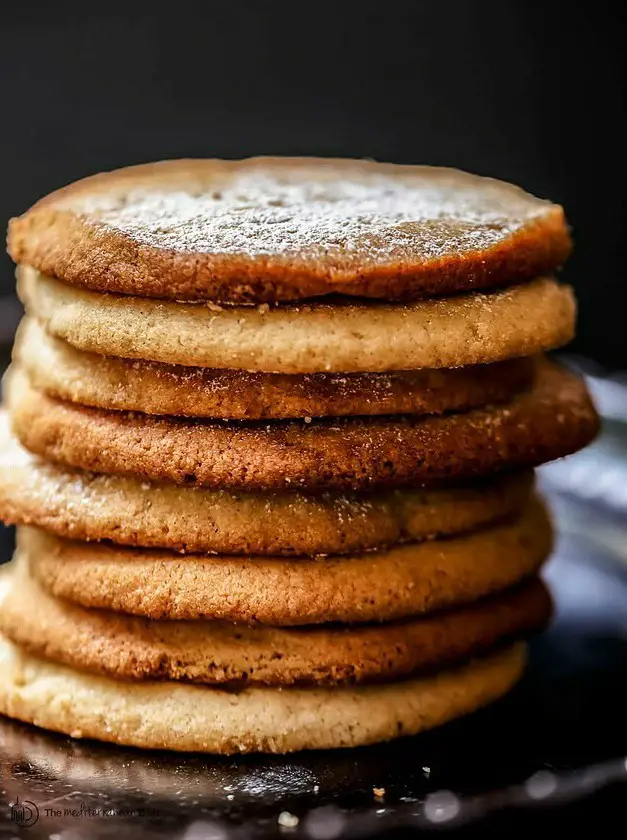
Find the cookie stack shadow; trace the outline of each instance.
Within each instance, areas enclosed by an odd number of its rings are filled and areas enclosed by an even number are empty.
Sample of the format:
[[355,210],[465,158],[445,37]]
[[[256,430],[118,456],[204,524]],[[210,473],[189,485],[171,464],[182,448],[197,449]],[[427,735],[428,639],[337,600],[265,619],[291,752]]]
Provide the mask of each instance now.
[[26,310],[5,384],[0,431],[0,517],[19,526],[16,555],[0,578],[0,712],[56,731],[141,747],[225,753],[353,746],[419,733],[503,696],[524,670],[524,637],[548,623],[552,603],[538,574],[551,549],[552,533],[546,509],[534,490],[533,467],[575,451],[594,438],[598,421],[582,381],[542,355],[572,338],[576,310],[570,290],[550,277],[570,248],[561,210],[504,184],[444,170],[360,163],[262,160],[241,163],[179,162],[134,168],[85,180],[49,197],[11,224],[8,247],[18,266],[18,290]]

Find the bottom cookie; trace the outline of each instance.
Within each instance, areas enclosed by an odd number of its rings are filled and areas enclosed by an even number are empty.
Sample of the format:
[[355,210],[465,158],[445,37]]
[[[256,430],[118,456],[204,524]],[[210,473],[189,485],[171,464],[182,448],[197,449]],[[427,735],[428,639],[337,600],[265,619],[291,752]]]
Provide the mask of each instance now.
[[79,738],[83,737],[143,748],[223,754],[258,752],[283,753],[305,749],[325,749],[365,745],[425,731],[471,712],[505,694],[521,676],[525,661],[525,645],[520,643],[458,668],[427,676],[380,685],[331,688],[247,688],[237,693],[216,688],[169,683],[127,683],[84,673],[26,655],[5,639],[0,637],[0,714]]

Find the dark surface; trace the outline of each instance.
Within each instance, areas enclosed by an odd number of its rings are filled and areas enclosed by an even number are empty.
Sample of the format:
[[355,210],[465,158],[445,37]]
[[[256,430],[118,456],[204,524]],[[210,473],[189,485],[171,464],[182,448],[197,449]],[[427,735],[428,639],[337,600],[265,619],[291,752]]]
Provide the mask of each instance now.
[[[416,2],[389,0],[300,3],[214,0],[208,3],[89,3],[32,1],[4,4],[0,32],[0,73],[5,131],[0,132],[0,227],[46,192],[96,171],[160,158],[190,156],[240,157],[256,154],[310,154],[367,157],[398,162],[450,165],[518,183],[530,191],[564,204],[575,233],[576,249],[563,274],[576,287],[582,310],[574,349],[610,366],[627,368],[627,346],[624,342],[626,190],[627,174],[625,100],[627,17],[624,6],[608,0],[546,0],[541,5],[519,0]],[[0,258],[0,296],[13,290],[12,266],[7,256]]]
[[[7,721],[0,721],[0,741],[4,807],[0,806],[0,836],[73,840],[84,837],[173,837],[189,840],[282,836],[319,838],[403,835],[437,830],[475,836],[518,836],[518,832],[550,828],[563,833],[592,823],[602,837],[621,836],[627,792],[627,523],[625,426],[616,418],[606,424],[605,436],[585,453],[543,470],[542,482],[551,499],[562,535],[546,575],[557,602],[557,618],[549,631],[532,643],[531,664],[524,681],[509,697],[494,706],[433,733],[374,748],[292,756],[230,759],[148,753],[68,740]],[[9,803],[18,799],[37,804],[41,815],[35,826],[20,829],[10,818]],[[280,828],[279,816],[284,810],[300,818],[296,828]],[[133,814],[104,816],[98,809],[130,809]],[[45,810],[75,808],[79,814],[55,816]],[[372,788],[385,788],[385,795],[377,800]]]

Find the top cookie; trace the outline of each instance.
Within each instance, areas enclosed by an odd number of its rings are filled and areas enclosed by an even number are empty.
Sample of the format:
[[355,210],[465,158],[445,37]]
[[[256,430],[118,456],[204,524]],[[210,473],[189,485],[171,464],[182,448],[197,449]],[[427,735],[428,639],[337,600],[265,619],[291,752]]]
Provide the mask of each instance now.
[[285,301],[334,294],[406,300],[528,280],[557,268],[570,252],[570,239],[561,207],[536,198],[507,183],[444,168],[396,165],[354,160],[303,158],[252,158],[244,161],[176,160],[130,167],[86,178],[45,197],[23,215],[10,221],[8,247],[13,260],[91,290],[182,300],[215,300],[223,302]]

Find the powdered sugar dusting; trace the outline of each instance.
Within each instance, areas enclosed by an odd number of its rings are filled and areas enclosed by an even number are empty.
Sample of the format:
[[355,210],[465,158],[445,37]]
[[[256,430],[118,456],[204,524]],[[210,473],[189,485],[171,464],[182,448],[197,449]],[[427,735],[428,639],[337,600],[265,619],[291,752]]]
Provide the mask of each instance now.
[[138,242],[166,249],[207,254],[245,254],[251,256],[289,256],[304,253],[323,254],[331,264],[335,256],[343,264],[353,256],[359,261],[411,258],[433,259],[446,254],[487,248],[504,239],[534,217],[543,215],[551,205],[504,183],[450,170],[425,167],[393,167],[359,163],[302,164],[290,166],[255,165],[229,166],[228,174],[210,169],[182,182],[157,178],[143,187],[137,184],[114,198],[103,194],[88,196],[81,209],[102,223],[132,236]]

